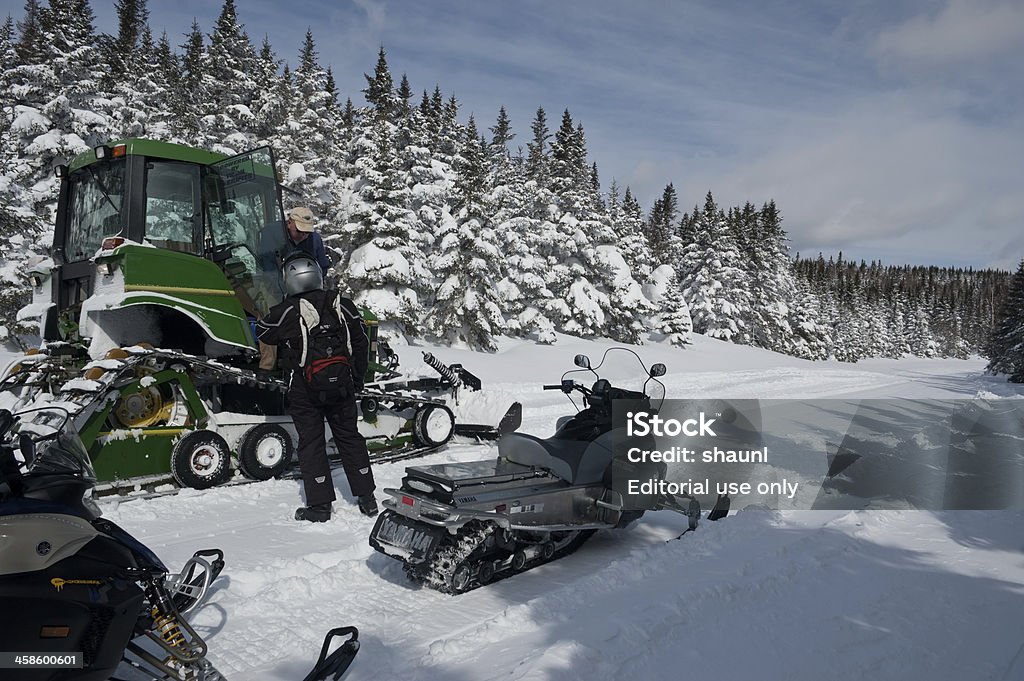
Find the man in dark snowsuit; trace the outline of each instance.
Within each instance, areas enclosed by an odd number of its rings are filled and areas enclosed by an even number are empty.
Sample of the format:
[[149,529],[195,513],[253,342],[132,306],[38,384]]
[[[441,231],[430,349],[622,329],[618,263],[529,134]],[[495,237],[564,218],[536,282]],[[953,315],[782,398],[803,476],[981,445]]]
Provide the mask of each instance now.
[[[288,372],[287,410],[298,433],[298,455],[307,505],[296,510],[295,519],[322,523],[331,517],[331,505],[336,496],[326,452],[324,420],[330,428],[352,492],[358,499],[362,514],[373,516],[379,511],[373,494],[375,486],[365,441],[357,429],[358,411],[355,394],[361,391],[368,362],[368,339],[360,313],[354,303],[337,292],[323,290],[323,274],[317,262],[305,254],[295,253],[286,260],[282,269],[287,298],[256,323],[256,335],[263,343],[277,345],[280,363]],[[346,353],[349,370],[335,389],[317,392],[307,382],[302,368],[306,365],[310,330],[320,324],[320,315],[334,315],[339,311],[343,335],[347,329]]]

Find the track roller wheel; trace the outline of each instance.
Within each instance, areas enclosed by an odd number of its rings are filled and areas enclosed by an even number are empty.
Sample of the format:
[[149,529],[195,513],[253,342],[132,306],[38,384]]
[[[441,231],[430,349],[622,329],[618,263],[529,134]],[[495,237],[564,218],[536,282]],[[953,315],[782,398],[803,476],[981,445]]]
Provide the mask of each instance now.
[[541,546],[541,557],[545,560],[550,560],[555,552],[555,544],[550,541],[546,541]]
[[514,571],[518,572],[524,569],[528,560],[526,553],[523,549],[517,549],[513,555],[511,566]]
[[181,438],[174,446],[171,456],[171,472],[175,480],[182,486],[197,489],[204,489],[221,484],[230,479],[232,473],[230,463],[230,450],[225,440],[218,434],[211,431],[204,430],[190,433]]
[[482,585],[489,583],[493,578],[495,574],[495,565],[493,561],[487,560],[483,560],[478,567],[477,578],[478,582]]
[[455,418],[453,414],[446,406],[435,404],[427,404],[417,411],[414,418],[413,435],[416,443],[423,446],[438,447],[448,442],[454,433]]
[[472,578],[472,568],[468,562],[465,562],[456,569],[451,578],[451,585],[452,593],[457,594],[467,590]]
[[243,436],[238,452],[240,469],[246,477],[256,480],[266,480],[281,474],[292,461],[294,448],[291,438],[285,429],[278,424],[266,423],[253,427]]

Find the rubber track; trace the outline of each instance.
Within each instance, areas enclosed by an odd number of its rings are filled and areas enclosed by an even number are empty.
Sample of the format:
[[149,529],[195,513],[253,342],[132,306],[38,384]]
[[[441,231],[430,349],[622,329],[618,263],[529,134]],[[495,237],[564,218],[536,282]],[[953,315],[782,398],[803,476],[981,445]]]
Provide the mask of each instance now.
[[507,569],[495,574],[487,584],[480,584],[474,574],[468,588],[458,592],[453,591],[451,587],[451,578],[457,568],[486,538],[493,531],[495,526],[490,524],[463,532],[469,524],[460,529],[456,536],[456,544],[451,544],[438,550],[429,567],[416,569],[407,569],[406,573],[413,581],[420,581],[440,592],[455,595],[468,592],[525,572],[545,563],[549,563],[569,555],[579,549],[597,530],[593,529],[583,530],[567,544],[558,550],[548,559],[535,558],[526,563],[522,570]]

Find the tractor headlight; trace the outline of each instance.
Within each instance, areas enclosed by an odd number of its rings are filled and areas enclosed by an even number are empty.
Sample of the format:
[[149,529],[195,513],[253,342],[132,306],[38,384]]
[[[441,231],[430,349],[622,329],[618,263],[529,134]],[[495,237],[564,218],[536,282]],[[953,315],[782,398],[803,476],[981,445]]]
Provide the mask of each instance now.
[[43,284],[44,279],[43,275],[39,273],[34,272],[29,275],[29,279],[31,286],[35,289],[41,289]]
[[100,275],[105,276],[109,276],[113,274],[116,269],[116,263],[112,261],[107,261],[105,262],[97,263],[97,271]]

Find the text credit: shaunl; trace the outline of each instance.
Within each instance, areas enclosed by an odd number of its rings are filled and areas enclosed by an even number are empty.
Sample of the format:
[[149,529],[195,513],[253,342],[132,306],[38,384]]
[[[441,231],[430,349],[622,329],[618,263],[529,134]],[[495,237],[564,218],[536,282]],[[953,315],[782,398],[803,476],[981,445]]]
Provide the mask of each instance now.
[[[719,437],[714,428],[716,420],[701,412],[693,418],[683,419],[666,418],[646,412],[626,412],[626,435],[631,438],[671,438],[690,437],[701,443],[702,447],[691,448],[678,444],[654,450],[632,445],[626,451],[626,460],[633,464],[768,464],[768,447],[737,449],[721,448],[716,443],[707,448],[707,438]],[[715,492],[725,494],[749,494],[755,492],[765,493],[770,491],[768,484],[763,491],[756,485],[736,480],[715,480],[704,478],[675,482],[662,479],[628,480],[625,491],[631,495],[671,494],[676,495],[702,495]],[[790,490],[786,484],[777,490],[792,498],[796,491],[795,483]],[[736,469],[731,467],[721,470],[735,473]]]

